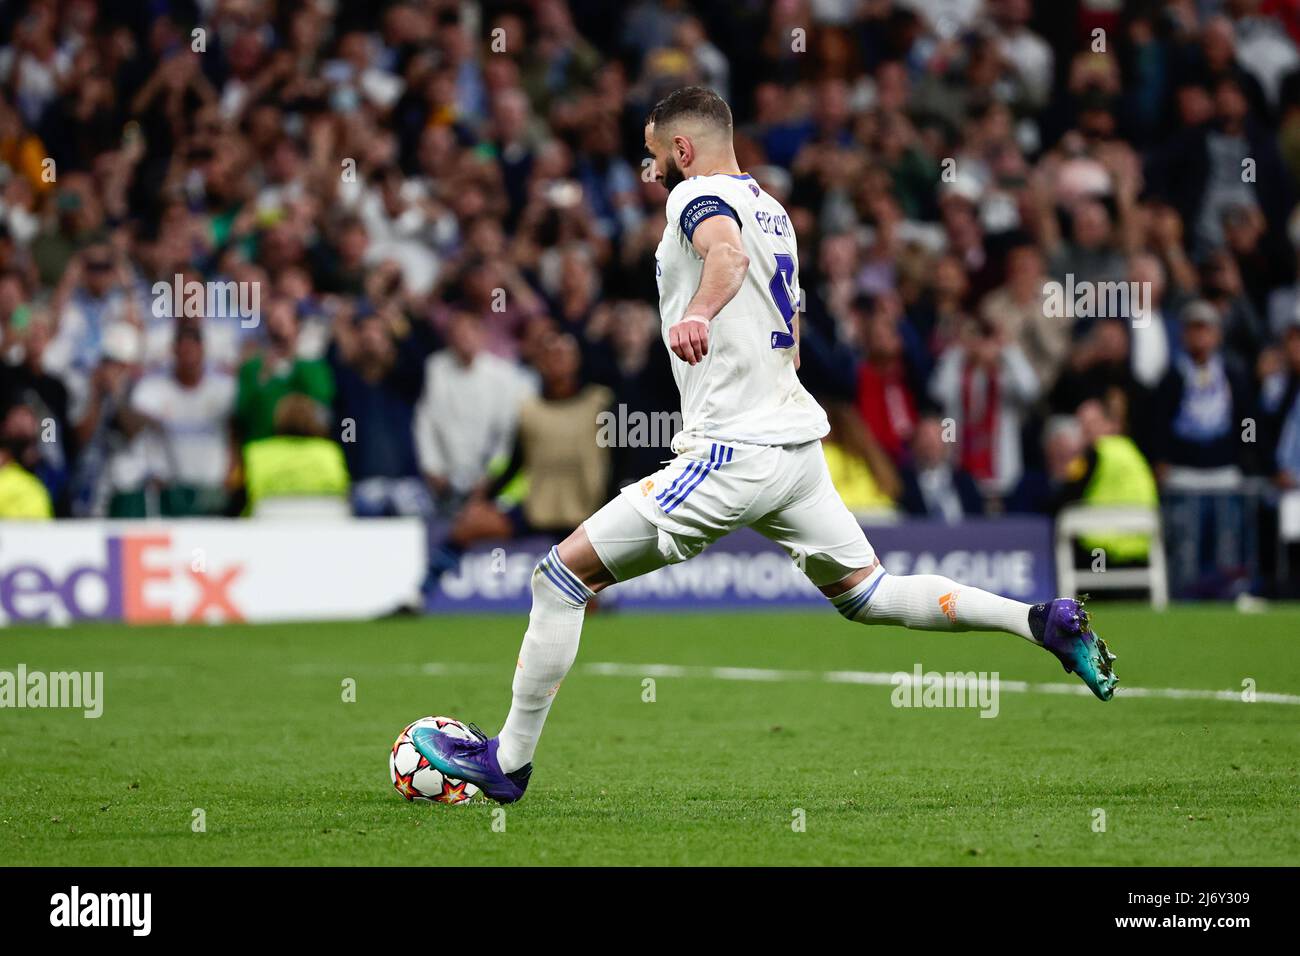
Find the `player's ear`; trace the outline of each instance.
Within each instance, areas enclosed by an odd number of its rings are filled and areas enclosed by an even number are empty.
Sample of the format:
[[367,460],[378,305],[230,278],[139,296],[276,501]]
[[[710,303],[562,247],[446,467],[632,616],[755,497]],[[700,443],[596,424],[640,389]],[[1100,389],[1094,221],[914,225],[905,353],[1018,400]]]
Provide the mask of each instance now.
[[676,136],[673,141],[674,149],[677,155],[679,166],[684,167],[689,166],[693,159],[693,146],[689,140],[683,136]]

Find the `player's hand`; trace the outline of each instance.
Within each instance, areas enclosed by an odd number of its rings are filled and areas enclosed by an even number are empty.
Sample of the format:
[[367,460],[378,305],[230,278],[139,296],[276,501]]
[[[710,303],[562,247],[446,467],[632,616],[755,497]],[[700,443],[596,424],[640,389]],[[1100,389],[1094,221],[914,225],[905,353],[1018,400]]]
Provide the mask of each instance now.
[[669,328],[669,347],[675,355],[692,366],[696,364],[708,354],[709,321],[699,316],[686,316]]

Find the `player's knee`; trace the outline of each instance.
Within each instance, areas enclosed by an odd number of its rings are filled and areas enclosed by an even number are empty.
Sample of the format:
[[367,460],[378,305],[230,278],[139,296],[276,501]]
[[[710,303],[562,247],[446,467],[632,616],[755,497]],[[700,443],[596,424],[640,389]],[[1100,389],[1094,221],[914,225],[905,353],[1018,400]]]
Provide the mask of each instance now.
[[553,602],[558,599],[562,603],[577,607],[584,607],[595,590],[588,588],[557,560],[554,549],[535,566],[529,583],[535,608],[541,602]]
[[825,585],[819,585],[819,590],[829,599],[833,599],[853,589],[870,576],[878,565],[861,568],[851,571],[841,579]]
[[614,582],[614,577],[601,560],[589,538],[584,526],[579,526],[562,542],[557,546],[555,553],[565,568],[593,592],[598,592]]

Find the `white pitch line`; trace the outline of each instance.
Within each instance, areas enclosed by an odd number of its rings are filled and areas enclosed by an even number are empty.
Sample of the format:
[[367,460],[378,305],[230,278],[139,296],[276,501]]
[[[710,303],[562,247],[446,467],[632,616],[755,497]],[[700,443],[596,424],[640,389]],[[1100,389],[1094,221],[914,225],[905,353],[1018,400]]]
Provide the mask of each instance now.
[[[579,665],[580,672],[597,676],[686,678],[757,682],[817,682],[879,686],[892,686],[900,682],[911,685],[914,678],[913,672],[819,671],[755,668],[691,666],[666,664],[631,664],[615,662],[595,662]],[[501,673],[502,665],[483,663],[428,662],[421,665],[407,664],[384,665],[350,669],[367,675],[436,676]],[[1240,690],[1129,687],[1121,684],[1115,693],[1120,697],[1243,702]],[[1034,683],[999,678],[999,690],[1011,693],[1031,693],[1092,696],[1091,691],[1081,683]],[[125,665],[108,673],[116,678],[145,680],[177,677],[179,669],[166,665]],[[301,677],[333,675],[345,672],[348,668],[316,662],[300,662],[289,666],[290,674]],[[1300,706],[1300,695],[1256,691],[1255,702]]]
[[[583,672],[604,676],[635,677],[655,676],[775,682],[798,681],[813,681],[880,686],[893,686],[901,681],[909,684],[914,680],[911,672],[832,671],[822,672],[750,668],[687,666],[655,664],[643,665],[602,662],[583,665]],[[1214,700],[1243,702],[1240,691],[1173,688],[1124,687],[1121,683],[1116,692],[1116,696],[1175,699]],[[1014,693],[1070,694],[1092,696],[1092,692],[1083,684],[1049,683],[1035,683],[999,679],[999,690]],[[1300,695],[1256,692],[1255,702],[1291,705],[1300,705]]]
[[[580,672],[597,676],[645,678],[650,677],[684,678],[766,682],[817,682],[879,686],[893,686],[899,682],[911,684],[915,678],[912,672],[824,671],[695,666],[664,664],[631,664],[616,662],[594,662],[578,666]],[[1246,703],[1238,690],[1128,687],[1122,684],[1116,690],[1117,697],[1148,698],[1186,700],[1211,700]],[[1092,696],[1091,691],[1081,683],[1042,683],[999,679],[999,690],[1011,693],[1029,693]],[[432,662],[423,665],[422,670],[426,675],[481,673],[499,670],[495,665]],[[1300,695],[1256,691],[1255,702],[1288,705],[1300,705]]]

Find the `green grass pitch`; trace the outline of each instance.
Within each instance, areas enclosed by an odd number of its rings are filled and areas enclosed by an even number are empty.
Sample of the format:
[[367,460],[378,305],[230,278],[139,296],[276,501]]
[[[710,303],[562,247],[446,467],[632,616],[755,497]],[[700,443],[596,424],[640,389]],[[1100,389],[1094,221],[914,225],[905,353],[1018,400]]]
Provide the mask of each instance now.
[[[551,714],[528,797],[502,813],[485,801],[458,808],[403,801],[388,782],[387,751],[403,724],[432,712],[453,715],[495,731],[504,717],[524,616],[431,617],[356,624],[148,628],[81,626],[65,630],[13,628],[0,632],[0,669],[104,671],[105,708],[98,720],[67,710],[0,709],[0,856],[10,865],[368,864],[427,865],[575,864],[1294,865],[1300,861],[1300,705],[1123,695],[1125,687],[1239,690],[1251,678],[1260,693],[1300,695],[1300,610],[1293,606],[1245,616],[1224,608],[1183,607],[1159,614],[1135,606],[1096,605],[1094,623],[1119,656],[1120,692],[1111,704],[1067,694],[1003,692],[994,720],[971,709],[899,709],[888,686],[826,682],[827,671],[998,671],[1003,681],[1073,682],[1046,653],[1006,635],[934,635],[850,625],[831,612],[589,616],[578,661]],[[658,676],[650,703],[640,671],[651,664],[685,666],[684,676]],[[719,667],[769,669],[758,673],[718,674]],[[355,680],[356,702],[343,700],[347,678]],[[203,810],[204,832],[194,830],[195,809]],[[599,661],[629,665],[600,673]]]

